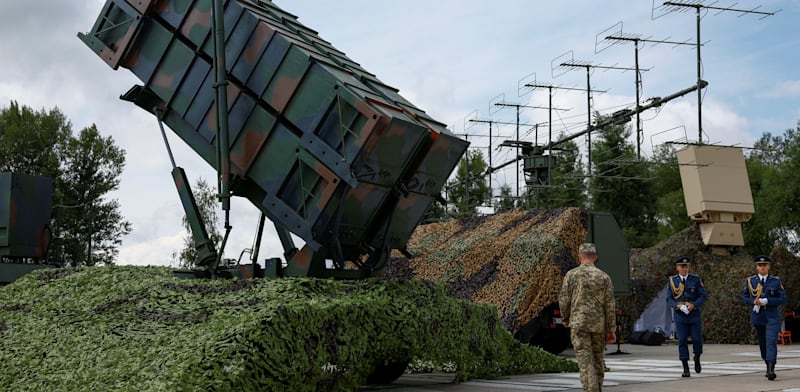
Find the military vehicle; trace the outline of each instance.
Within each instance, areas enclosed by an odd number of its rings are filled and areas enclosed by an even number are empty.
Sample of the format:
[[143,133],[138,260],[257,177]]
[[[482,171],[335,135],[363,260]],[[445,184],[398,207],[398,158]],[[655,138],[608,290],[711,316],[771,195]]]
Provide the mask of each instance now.
[[[434,201],[469,144],[401,96],[396,89],[378,79],[291,15],[268,1],[108,0],[91,31],[78,37],[113,69],[126,68],[143,82],[120,96],[154,115],[164,133],[163,123],[220,173],[220,193],[226,217],[226,232],[221,245],[210,243],[183,170],[173,162],[173,176],[190,224],[200,260],[210,275],[223,274],[220,258],[230,231],[228,220],[229,196],[244,197],[262,211],[262,221],[257,234],[259,241],[265,217],[274,223],[283,245],[285,262],[272,258],[263,272],[255,261],[259,252],[253,252],[253,264],[238,267],[230,273],[246,276],[302,276],[356,278],[376,275],[384,268],[391,249],[402,249],[430,203]],[[306,242],[298,250],[289,233]]]

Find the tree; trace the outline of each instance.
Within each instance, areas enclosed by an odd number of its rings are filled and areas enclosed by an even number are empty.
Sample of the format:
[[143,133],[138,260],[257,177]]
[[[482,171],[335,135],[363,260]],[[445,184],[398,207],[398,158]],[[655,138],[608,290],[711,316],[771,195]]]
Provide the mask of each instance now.
[[680,174],[680,170],[677,159],[676,150],[672,144],[663,144],[658,146],[654,154],[650,159],[650,173],[653,177],[652,186],[652,191],[656,198],[656,219],[658,223],[658,240],[663,240],[693,225],[693,221],[688,217]]
[[746,160],[747,171],[754,204],[754,214],[749,221],[742,224],[745,249],[752,254],[769,254],[774,246],[783,242],[781,238],[786,238],[781,222],[782,209],[770,208],[764,208],[772,197],[767,189],[774,180],[767,180],[776,176],[777,167],[766,163],[756,154]]
[[[551,208],[562,207],[573,207],[586,208],[588,202],[587,198],[586,181],[586,173],[577,144],[572,140],[559,144],[558,149],[553,151],[557,163],[551,172],[551,185],[546,191],[547,206]],[[566,136],[562,133],[558,139],[562,139]]]
[[796,176],[800,168],[800,125],[795,129],[787,129],[782,137],[766,133],[757,141],[747,160],[748,173],[754,200],[755,212],[751,220],[744,225],[745,247],[752,253],[770,253],[775,245],[784,246],[795,252],[800,251],[800,244],[797,237],[800,230],[800,211],[796,206],[800,205],[800,179]]
[[486,182],[484,175],[488,166],[481,153],[480,150],[475,149],[468,150],[464,157],[459,162],[455,179],[448,182],[449,196],[449,202],[454,205],[454,214],[458,217],[463,217],[473,215],[477,213],[477,207],[486,203],[491,198],[491,191]]
[[600,138],[593,140],[591,158],[594,168],[590,182],[591,204],[594,210],[611,212],[615,217],[632,247],[648,247],[655,243],[658,230],[656,219],[656,209],[655,196],[648,178],[648,168],[636,160],[633,146],[627,141],[631,133],[631,129],[620,125],[611,125],[601,130]]
[[82,265],[111,264],[116,258],[122,237],[131,231],[130,223],[122,218],[118,201],[114,199],[109,200],[104,196],[119,188],[121,174],[125,164],[124,151],[115,145],[112,137],[102,137],[94,124],[93,125],[80,131],[77,137],[69,138],[66,144],[62,161],[62,175],[56,179],[56,187],[60,189],[60,204],[74,208],[63,208],[58,215],[60,219],[57,229],[61,250],[60,257],[70,265]]
[[13,101],[9,106],[0,110],[0,171],[51,177],[54,181],[53,208],[51,224],[55,238],[51,247],[50,258],[54,261],[73,266],[111,263],[115,260],[122,237],[130,232],[130,223],[122,218],[117,200],[107,198],[108,193],[118,189],[120,176],[125,164],[124,151],[115,145],[111,137],[103,138],[94,125],[80,131],[78,135],[73,135],[72,125],[58,108],[37,111]]
[[512,196],[512,190],[509,184],[503,184],[500,188],[500,194],[496,200],[495,209],[496,212],[504,212],[509,211],[515,208],[515,204],[514,199]]
[[[218,210],[219,206],[216,189],[209,185],[204,179],[201,178],[196,181],[193,192],[198,209],[212,243],[217,244],[221,243],[222,235],[219,229],[219,217]],[[184,246],[180,251],[174,252],[172,256],[178,263],[180,268],[191,268],[195,267],[198,260],[198,256],[192,235],[191,228],[189,224],[188,218],[184,215],[182,223],[188,234],[184,238]]]
[[13,100],[8,107],[0,110],[0,171],[24,174],[44,176],[55,178],[60,176],[62,149],[72,134],[71,124],[57,107],[48,111],[41,110],[37,112],[26,106],[21,107]]
[[422,224],[438,222],[448,219],[446,208],[439,200],[433,200],[429,205],[424,215],[422,220]]

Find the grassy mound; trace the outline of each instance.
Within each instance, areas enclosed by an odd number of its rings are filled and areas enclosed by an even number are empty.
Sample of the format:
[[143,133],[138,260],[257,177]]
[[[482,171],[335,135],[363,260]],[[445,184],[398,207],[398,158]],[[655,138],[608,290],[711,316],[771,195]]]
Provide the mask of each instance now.
[[411,359],[455,366],[457,382],[469,378],[543,372],[576,371],[576,364],[515,341],[499,322],[495,308],[452,298],[441,285],[402,279],[339,281],[315,279],[210,280],[185,280],[173,277],[169,268],[128,266],[37,271],[0,290],[0,389],[19,391],[119,390],[218,391],[304,391],[357,389],[378,364]]

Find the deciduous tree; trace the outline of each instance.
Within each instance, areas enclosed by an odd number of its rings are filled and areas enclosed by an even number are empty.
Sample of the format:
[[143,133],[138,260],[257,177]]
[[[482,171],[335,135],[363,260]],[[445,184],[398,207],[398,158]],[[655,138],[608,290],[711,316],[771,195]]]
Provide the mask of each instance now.
[[491,191],[488,186],[484,176],[488,166],[479,149],[468,150],[458,165],[455,179],[448,182],[448,202],[453,205],[454,215],[461,217],[473,215],[478,212],[477,207],[483,205],[491,198]]
[[74,266],[82,265],[109,264],[115,261],[122,237],[131,231],[130,223],[122,217],[119,202],[107,196],[119,187],[120,177],[125,164],[125,151],[116,146],[112,137],[103,137],[94,125],[82,129],[77,135],[73,133],[72,125],[58,108],[36,111],[12,101],[8,107],[0,109],[0,171],[46,176],[54,180],[52,219],[51,225],[54,237],[48,258],[52,261]]

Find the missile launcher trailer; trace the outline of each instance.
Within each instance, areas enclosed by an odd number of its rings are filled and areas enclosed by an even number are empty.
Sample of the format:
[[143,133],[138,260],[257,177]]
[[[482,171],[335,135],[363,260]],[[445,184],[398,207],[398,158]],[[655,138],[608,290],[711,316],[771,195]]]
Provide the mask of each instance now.
[[[398,90],[384,83],[271,1],[224,0],[224,50],[215,46],[212,0],[108,0],[91,31],[78,36],[113,69],[126,68],[143,82],[121,96],[155,115],[208,163],[222,173],[222,183],[229,181],[231,194],[246,198],[276,225],[285,251],[286,265],[272,259],[265,274],[283,276],[358,277],[375,275],[383,269],[391,249],[403,249],[430,203],[434,201],[468,145],[435,120],[398,94]],[[202,264],[212,265],[217,251],[204,246],[199,222],[192,225]],[[195,215],[187,186],[178,188],[189,218]],[[295,249],[289,232],[306,241],[302,249]],[[222,80],[215,76],[214,64],[225,66]],[[185,184],[185,175],[174,173],[176,184]],[[215,98],[215,88],[224,89],[224,99]],[[227,101],[227,110],[218,111],[217,102]]]

